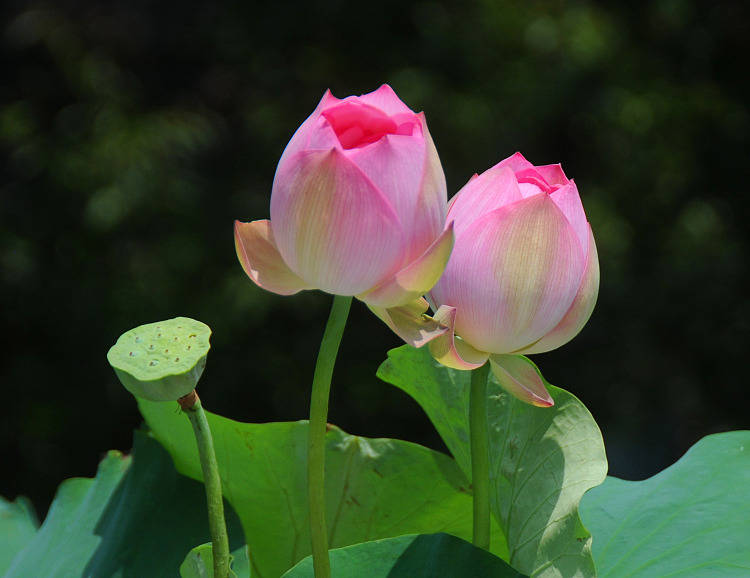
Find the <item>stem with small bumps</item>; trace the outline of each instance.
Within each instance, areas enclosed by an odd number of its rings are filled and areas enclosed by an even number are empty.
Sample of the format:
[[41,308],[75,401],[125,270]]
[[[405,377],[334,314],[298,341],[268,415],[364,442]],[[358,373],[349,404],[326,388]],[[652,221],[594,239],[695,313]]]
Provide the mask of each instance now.
[[197,394],[195,390],[178,400],[183,411],[187,414],[194,431],[203,475],[207,501],[209,527],[212,543],[214,570],[214,578],[228,578],[230,569],[230,557],[228,539],[224,513],[221,484],[212,436],[206,416]]

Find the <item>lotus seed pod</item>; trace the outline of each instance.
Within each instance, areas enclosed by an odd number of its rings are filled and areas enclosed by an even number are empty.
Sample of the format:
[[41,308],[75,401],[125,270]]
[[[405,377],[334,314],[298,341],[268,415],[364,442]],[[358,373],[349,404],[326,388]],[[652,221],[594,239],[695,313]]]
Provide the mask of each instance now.
[[142,325],[124,333],[110,349],[106,357],[124,387],[135,396],[153,401],[175,401],[191,392],[195,387],[205,368],[211,330],[207,325],[199,321],[184,317],[179,317],[169,320]]

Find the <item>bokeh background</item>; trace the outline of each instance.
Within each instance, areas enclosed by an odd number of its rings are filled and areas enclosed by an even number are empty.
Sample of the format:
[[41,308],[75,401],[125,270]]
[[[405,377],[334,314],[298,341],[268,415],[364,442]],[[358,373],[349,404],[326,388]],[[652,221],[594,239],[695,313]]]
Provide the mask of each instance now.
[[[441,157],[451,195],[469,178],[519,149],[536,164],[559,162],[577,182],[598,243],[603,279],[597,309],[581,335],[563,349],[535,357],[549,381],[577,393],[599,421],[608,450],[611,474],[633,479],[649,476],[671,463],[704,434],[749,427],[745,370],[750,320],[748,250],[750,84],[742,67],[748,56],[750,12],[744,0],[700,3],[680,0],[594,2],[590,1],[376,2],[184,2],[4,1],[1,11],[0,156],[0,314],[3,344],[0,350],[0,495],[29,494],[42,516],[62,478],[93,474],[105,449],[129,449],[140,420],[133,398],[118,384],[104,356],[121,332],[140,324],[186,314],[213,327],[212,349],[200,391],[205,407],[233,418],[250,421],[296,420],[306,417],[310,376],[331,297],[314,291],[286,298],[260,291],[243,274],[233,251],[232,219],[266,218],[275,165],[288,139],[328,87],[339,97],[371,91],[387,81],[414,110],[424,110]],[[402,438],[443,448],[427,419],[413,400],[375,378],[376,367],[399,341],[360,304],[354,305],[335,376],[330,421],[353,433]]]

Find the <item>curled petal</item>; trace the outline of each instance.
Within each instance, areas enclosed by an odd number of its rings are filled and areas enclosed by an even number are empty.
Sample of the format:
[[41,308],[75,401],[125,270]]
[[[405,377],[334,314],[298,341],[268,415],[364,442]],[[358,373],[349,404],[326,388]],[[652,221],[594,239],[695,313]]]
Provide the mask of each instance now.
[[454,241],[453,227],[451,223],[446,229],[421,257],[397,273],[390,279],[376,288],[362,295],[358,295],[358,298],[370,305],[381,307],[394,307],[404,305],[417,299],[429,291],[441,276],[450,256]]
[[475,369],[482,366],[487,361],[489,354],[477,350],[459,337],[454,334],[456,309],[450,306],[442,305],[433,317],[435,321],[448,328],[446,332],[430,342],[429,348],[432,356],[441,364],[454,369],[465,370]]
[[355,149],[366,146],[379,140],[389,134],[396,134],[398,130],[398,125],[394,120],[379,109],[355,100],[346,100],[336,106],[324,110],[322,114],[334,131],[341,146],[346,150]]
[[554,169],[550,169],[551,165],[543,166],[541,171],[524,158],[521,153],[517,153],[500,162],[497,166],[512,168],[519,183],[520,190],[524,198],[543,192],[551,192],[553,189],[553,183],[546,179],[546,175],[555,180],[559,180],[560,176]]
[[491,355],[489,359],[493,374],[503,388],[509,393],[520,400],[529,404],[540,407],[550,407],[554,405],[554,401],[545,387],[545,381],[535,364],[523,356],[515,355]]
[[235,221],[234,231],[236,252],[245,272],[258,286],[272,292],[282,295],[290,295],[305,289],[311,288],[286,265],[275,244],[269,220],[259,220],[250,222]]
[[424,314],[428,308],[428,302],[423,298],[419,298],[406,305],[390,308],[379,307],[367,304],[368,308],[387,325],[395,333],[408,344],[418,348],[446,332],[448,328]]
[[583,280],[571,307],[557,326],[538,341],[516,353],[530,354],[547,352],[561,346],[569,341],[579,333],[586,324],[592,313],[597,299],[599,286],[600,274],[597,250],[592,231],[589,225],[589,244],[586,267]]
[[333,294],[346,295],[359,294],[379,284],[397,271],[403,260],[403,237],[401,224],[388,199],[338,148],[327,151],[308,151],[299,153],[280,168],[275,177],[271,205],[271,224],[278,249],[288,266],[310,285]]
[[549,185],[566,185],[569,181],[564,172],[560,163],[554,164],[538,166],[536,167],[536,171],[540,174]]
[[569,183],[554,191],[550,195],[550,197],[565,216],[575,231],[582,248],[585,250],[588,245],[589,229],[590,229],[579,194],[576,184],[572,180]]
[[457,308],[456,332],[476,349],[497,353],[511,353],[538,340],[558,324],[571,305],[581,283],[584,267],[584,254],[569,223],[547,194],[539,194],[493,211],[473,223],[457,240],[444,274],[430,293],[436,305],[450,305]]

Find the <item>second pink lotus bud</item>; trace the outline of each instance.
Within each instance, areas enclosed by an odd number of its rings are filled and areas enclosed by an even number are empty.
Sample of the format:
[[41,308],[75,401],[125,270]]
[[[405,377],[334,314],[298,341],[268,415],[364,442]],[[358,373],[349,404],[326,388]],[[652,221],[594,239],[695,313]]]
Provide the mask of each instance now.
[[521,355],[549,351],[566,343],[582,329],[592,312],[598,294],[599,268],[595,243],[575,183],[566,177],[560,165],[533,166],[519,152],[478,176],[474,176],[452,200],[448,212],[448,221],[453,223],[456,239],[452,255],[442,277],[429,294],[436,310],[435,319],[452,329],[430,343],[431,352],[442,364],[461,369],[473,369],[490,360],[494,373],[504,386],[520,398],[537,405],[549,405],[553,403],[536,368]]

